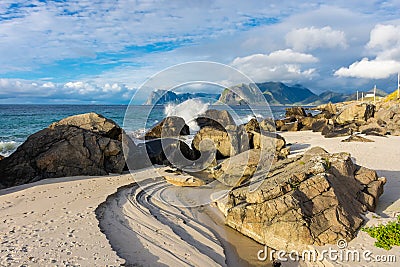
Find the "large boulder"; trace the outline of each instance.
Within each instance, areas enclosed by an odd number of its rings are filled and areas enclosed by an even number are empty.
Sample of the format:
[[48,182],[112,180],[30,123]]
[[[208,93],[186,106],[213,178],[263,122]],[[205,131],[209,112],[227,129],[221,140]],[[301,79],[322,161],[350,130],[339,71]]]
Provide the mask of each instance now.
[[121,142],[123,131],[116,123],[97,114],[91,113],[74,116],[64,119],[49,126],[49,128],[44,129],[32,135],[12,154],[8,157],[0,161],[0,183],[7,187],[13,186],[48,178],[83,175],[105,175],[109,173],[121,173],[125,166],[125,162]]
[[224,129],[229,125],[236,125],[235,121],[234,120],[228,111],[224,110],[220,110],[210,109],[205,112],[205,113],[201,115],[196,118],[196,121],[199,127],[202,128],[207,126],[215,128]]
[[[192,142],[192,146],[193,150],[199,153],[210,150],[216,149],[217,153],[216,154],[217,159],[221,159],[239,154],[241,152],[245,151],[249,149],[249,139],[246,131],[243,126],[235,126],[231,125],[223,129],[219,127],[206,126],[200,129],[196,134]],[[211,142],[203,142],[205,140],[209,140]],[[201,143],[205,144],[201,147]]]
[[303,155],[276,162],[271,168],[269,172],[259,177],[260,185],[254,190],[250,190],[245,185],[234,189],[224,198],[217,201],[218,206],[226,216],[226,224],[260,243],[276,249],[288,251],[292,250],[301,251],[308,249],[308,245],[317,245],[334,244],[339,239],[351,240],[363,223],[363,213],[368,210],[373,211],[386,181],[384,177],[378,178],[375,171],[360,167],[353,163],[348,153],[340,153],[330,154],[321,148],[312,148]]
[[145,138],[146,140],[155,139],[163,137],[178,137],[181,135],[189,135],[190,133],[189,127],[185,122],[183,118],[174,116],[170,116],[165,118],[145,134]]
[[69,126],[73,126],[90,131],[90,132],[97,133],[104,136],[117,140],[121,141],[122,137],[122,130],[119,125],[117,125],[114,121],[110,120],[99,114],[91,112],[92,113],[88,113],[71,116],[63,119],[57,122],[52,123],[49,127],[50,129],[54,129],[58,126],[65,125]]
[[361,104],[353,104],[346,107],[340,112],[336,118],[336,122],[339,124],[345,124],[358,121],[363,122],[367,121],[369,118],[374,117],[375,110],[375,106],[371,104],[363,103]]

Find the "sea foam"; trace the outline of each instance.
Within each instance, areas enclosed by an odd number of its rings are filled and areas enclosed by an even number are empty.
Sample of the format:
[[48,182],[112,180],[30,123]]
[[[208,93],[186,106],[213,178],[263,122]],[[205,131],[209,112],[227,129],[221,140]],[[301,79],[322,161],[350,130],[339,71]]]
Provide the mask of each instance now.
[[208,109],[209,105],[208,103],[205,103],[198,99],[190,99],[186,101],[179,104],[169,104],[165,106],[164,114],[167,116],[177,116],[183,118],[189,127],[191,132],[195,132],[199,130],[199,126],[197,124],[195,119],[201,114],[204,113]]

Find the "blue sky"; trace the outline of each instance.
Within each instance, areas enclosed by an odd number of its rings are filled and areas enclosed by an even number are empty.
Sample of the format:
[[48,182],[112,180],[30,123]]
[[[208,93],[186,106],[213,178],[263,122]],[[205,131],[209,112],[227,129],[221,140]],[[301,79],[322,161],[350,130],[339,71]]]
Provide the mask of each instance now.
[[214,61],[237,68],[257,82],[272,81],[282,81],[289,84],[300,83],[317,93],[327,90],[342,92],[371,89],[374,84],[386,91],[394,90],[400,65],[400,1],[310,1],[303,3],[296,1],[179,1],[43,1],[15,1],[1,0],[0,8],[0,103],[101,103],[118,104],[128,103],[136,90],[152,75],[172,65],[190,61]]

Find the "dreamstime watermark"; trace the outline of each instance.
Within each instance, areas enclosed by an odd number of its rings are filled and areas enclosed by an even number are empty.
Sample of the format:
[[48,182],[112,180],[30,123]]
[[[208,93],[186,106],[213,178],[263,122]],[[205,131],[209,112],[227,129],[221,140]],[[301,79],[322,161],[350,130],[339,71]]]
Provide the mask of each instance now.
[[392,263],[397,263],[397,255],[385,254],[376,255],[370,250],[366,250],[348,249],[347,241],[343,239],[339,239],[336,244],[338,249],[330,247],[328,249],[316,250],[307,250],[299,251],[293,250],[289,251],[271,249],[266,246],[257,252],[257,259],[260,261],[276,261],[281,262],[294,261],[319,262],[327,261],[345,263],[360,262],[373,263],[371,262]]

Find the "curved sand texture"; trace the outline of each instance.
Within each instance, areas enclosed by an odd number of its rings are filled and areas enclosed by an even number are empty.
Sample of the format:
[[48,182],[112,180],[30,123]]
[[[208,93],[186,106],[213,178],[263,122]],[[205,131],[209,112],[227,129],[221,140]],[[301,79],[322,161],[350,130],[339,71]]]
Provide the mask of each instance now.
[[[319,146],[325,149],[329,152],[340,152],[344,151],[350,153],[355,163],[376,170],[379,176],[383,176],[387,178],[387,182],[384,187],[384,194],[380,197],[375,213],[369,212],[366,214],[367,220],[366,226],[371,226],[386,222],[395,220],[396,216],[400,214],[400,136],[394,136],[383,137],[373,136],[367,136],[367,138],[376,141],[371,143],[349,142],[351,143],[340,142],[347,137],[329,138],[325,138],[319,133],[314,133],[310,131],[303,131],[301,132],[288,132],[280,133],[286,139],[287,143],[291,143],[291,154],[301,153],[313,146]],[[375,255],[395,255],[398,263],[378,262],[369,262],[362,259],[362,255],[360,262],[337,262],[333,265],[331,265],[332,261],[324,262],[325,266],[397,266],[400,261],[400,247],[397,246],[388,251],[374,246],[375,239],[371,237],[363,231],[359,231],[357,237],[348,243],[347,250],[358,250],[361,255],[364,250],[370,250]],[[319,250],[331,248],[338,250],[337,246],[326,246],[322,248],[318,248]]]
[[146,183],[142,183],[141,187],[136,184],[121,189],[96,210],[100,220],[100,226],[119,255],[127,260],[127,264],[136,264],[140,266],[183,266],[187,265],[204,266],[225,266],[225,259],[223,247],[215,235],[202,224],[194,219],[188,214],[190,211],[184,208],[177,208],[157,200],[153,196],[163,190],[172,186],[167,184],[160,178],[158,182],[151,179]]

